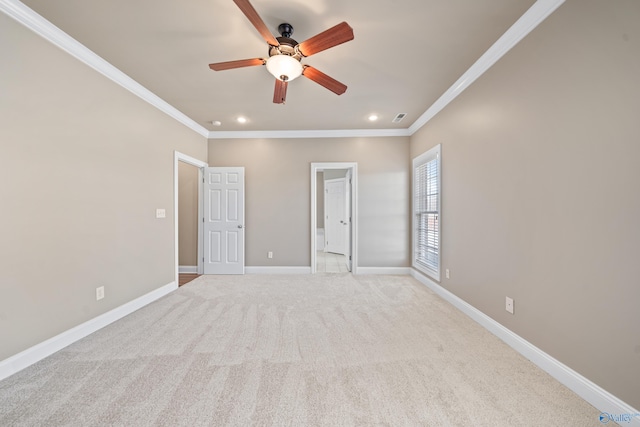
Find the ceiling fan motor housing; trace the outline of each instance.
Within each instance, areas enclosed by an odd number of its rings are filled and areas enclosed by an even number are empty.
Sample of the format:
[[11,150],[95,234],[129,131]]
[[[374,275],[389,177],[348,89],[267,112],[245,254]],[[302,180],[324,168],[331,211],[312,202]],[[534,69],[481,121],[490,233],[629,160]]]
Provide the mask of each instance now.
[[283,23],[279,25],[278,30],[281,34],[281,36],[276,38],[280,46],[269,46],[269,56],[280,55],[285,55],[290,56],[299,61],[301,60],[303,56],[297,48],[298,42],[290,37],[293,33],[293,27],[287,23]]
[[279,46],[269,46],[269,56],[280,55],[285,55],[290,56],[300,61],[303,57],[297,48],[298,43],[294,40],[289,38],[281,37],[277,37],[277,39],[280,44]]

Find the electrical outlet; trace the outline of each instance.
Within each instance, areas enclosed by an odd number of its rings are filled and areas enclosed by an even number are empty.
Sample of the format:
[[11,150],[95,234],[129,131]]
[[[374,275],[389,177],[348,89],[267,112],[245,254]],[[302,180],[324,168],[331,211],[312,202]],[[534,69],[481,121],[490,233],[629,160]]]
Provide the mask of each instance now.
[[96,288],[96,300],[100,300],[104,298],[105,294],[104,293],[104,286],[103,286]]
[[164,209],[156,209],[156,218],[166,218],[166,210]]
[[268,253],[268,258],[271,259],[273,258],[273,253],[274,252],[270,251]]
[[446,269],[445,271],[445,275],[448,280],[450,277],[450,273],[449,269]]
[[506,303],[505,307],[506,311],[512,314],[514,314],[514,301],[512,298],[506,297]]

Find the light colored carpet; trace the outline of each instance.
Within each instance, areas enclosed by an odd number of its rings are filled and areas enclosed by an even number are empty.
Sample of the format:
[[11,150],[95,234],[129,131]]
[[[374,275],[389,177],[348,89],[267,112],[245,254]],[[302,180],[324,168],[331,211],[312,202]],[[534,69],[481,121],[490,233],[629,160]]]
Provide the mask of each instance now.
[[598,426],[598,411],[409,276],[353,276],[349,274],[320,274],[311,276],[203,276],[167,296],[5,380],[0,383],[0,426],[11,426],[344,426]]

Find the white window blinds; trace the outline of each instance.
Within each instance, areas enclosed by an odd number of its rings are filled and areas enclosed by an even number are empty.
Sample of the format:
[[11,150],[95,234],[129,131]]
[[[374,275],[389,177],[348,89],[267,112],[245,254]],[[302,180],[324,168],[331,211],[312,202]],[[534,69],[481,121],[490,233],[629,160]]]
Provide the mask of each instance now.
[[413,205],[414,209],[414,232],[413,239],[414,244],[413,257],[413,266],[439,281],[440,261],[440,147],[439,145],[413,160],[414,185]]

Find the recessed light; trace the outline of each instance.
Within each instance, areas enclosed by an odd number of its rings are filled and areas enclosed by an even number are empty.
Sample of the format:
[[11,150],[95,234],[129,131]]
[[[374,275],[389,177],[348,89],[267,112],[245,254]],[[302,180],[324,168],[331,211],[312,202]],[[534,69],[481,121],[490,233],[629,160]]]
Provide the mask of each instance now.
[[375,114],[372,114],[368,116],[368,120],[372,122],[377,121],[379,117],[379,116]]
[[247,118],[241,116],[237,118],[237,122],[243,124],[247,122]]

